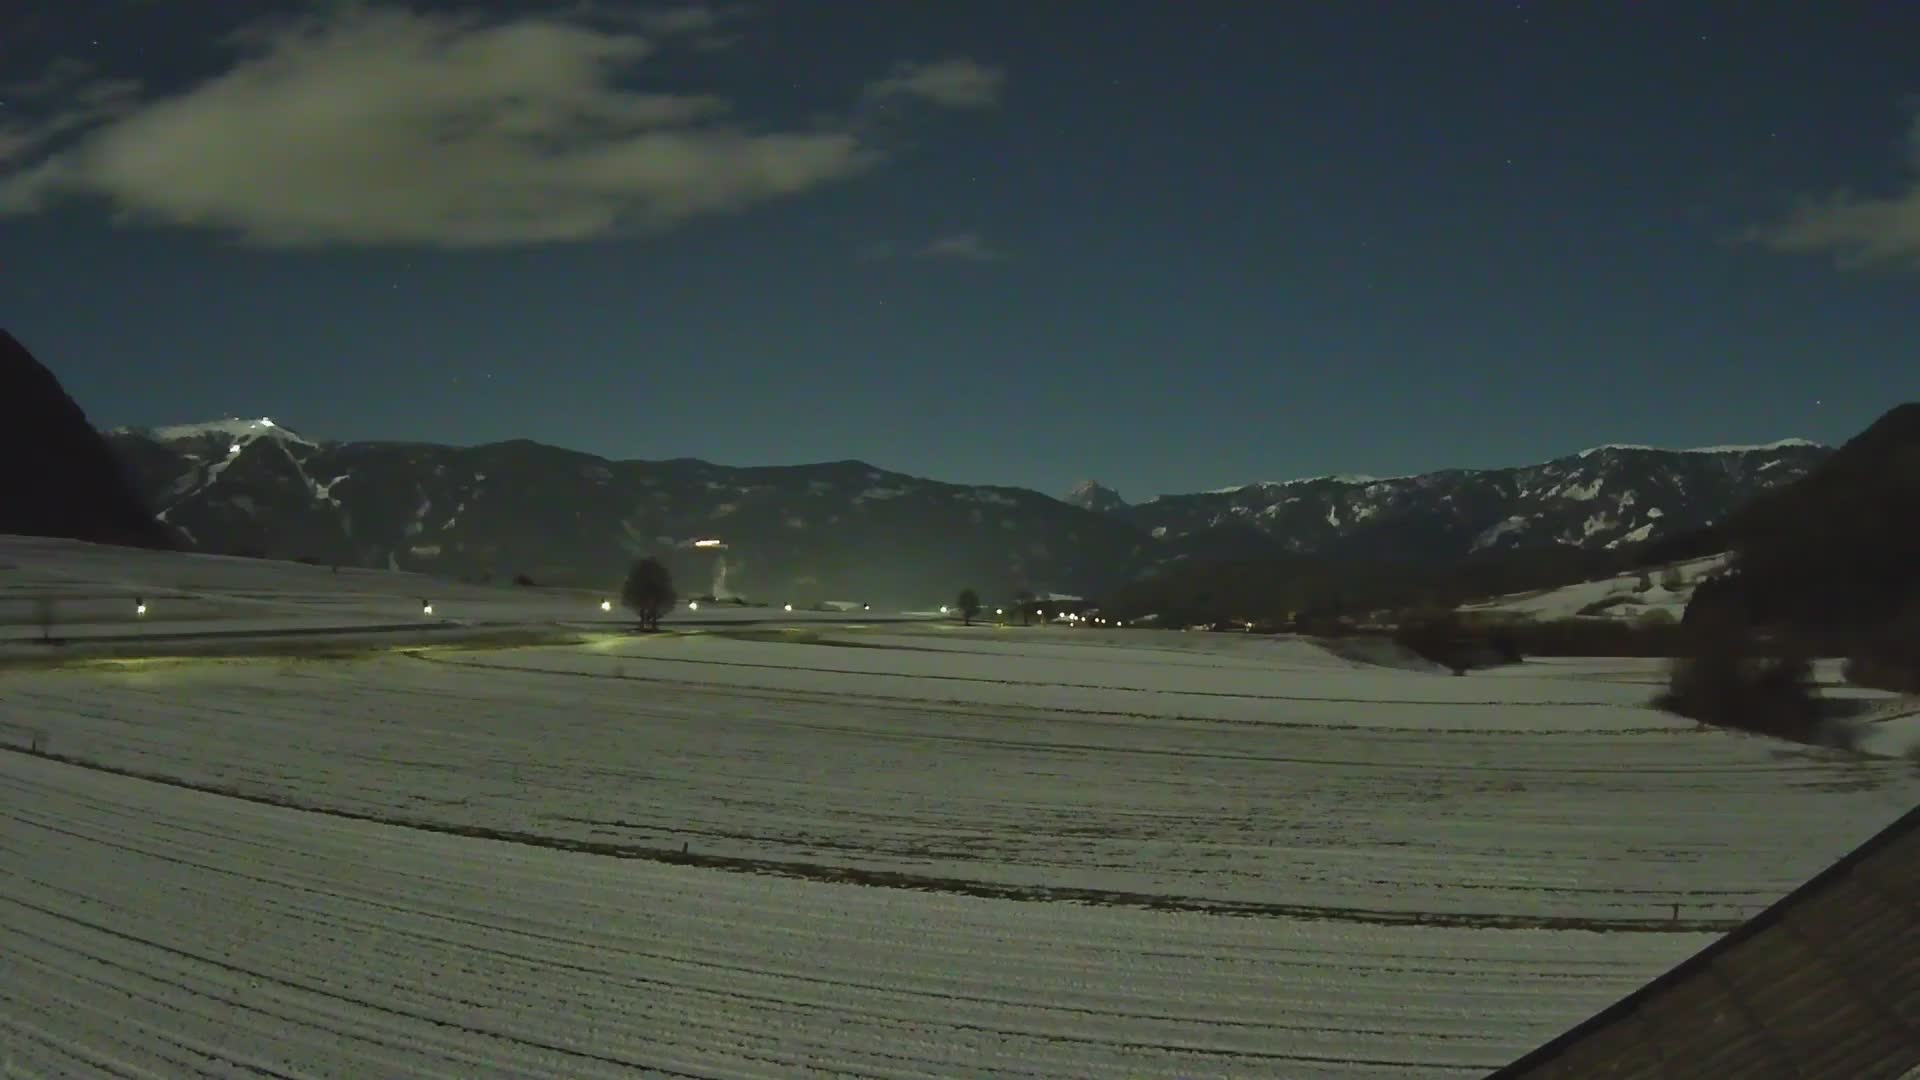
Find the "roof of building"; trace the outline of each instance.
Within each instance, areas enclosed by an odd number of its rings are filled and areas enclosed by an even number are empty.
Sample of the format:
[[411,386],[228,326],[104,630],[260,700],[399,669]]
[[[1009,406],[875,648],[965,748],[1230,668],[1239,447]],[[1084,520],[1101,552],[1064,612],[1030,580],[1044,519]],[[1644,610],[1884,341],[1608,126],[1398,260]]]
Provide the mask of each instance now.
[[1627,997],[1492,1075],[1495,1080],[1597,1078],[1665,1080],[1686,1077],[1901,1079],[1920,1069],[1920,806],[1754,918]]

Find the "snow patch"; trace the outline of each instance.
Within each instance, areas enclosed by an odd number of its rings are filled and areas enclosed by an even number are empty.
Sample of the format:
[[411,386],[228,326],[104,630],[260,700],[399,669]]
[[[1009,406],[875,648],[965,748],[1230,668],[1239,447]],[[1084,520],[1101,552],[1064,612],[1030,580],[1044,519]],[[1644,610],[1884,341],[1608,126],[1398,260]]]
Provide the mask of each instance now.
[[1666,449],[1640,444],[1604,444],[1580,451],[1577,456],[1583,458],[1605,451],[1631,451],[1708,454],[1724,454],[1775,451],[1794,448],[1821,448],[1823,444],[1801,438],[1787,438],[1770,443],[1749,445],[1726,445],[1673,449]]
[[1532,523],[1530,519],[1520,516],[1511,516],[1482,531],[1474,540],[1470,546],[1470,551],[1480,551],[1496,543],[1504,536],[1528,528]]
[[1639,543],[1649,538],[1655,526],[1652,522],[1640,526],[1617,538],[1608,542],[1605,547],[1609,549],[1613,549],[1625,544]]
[[404,535],[411,537],[419,534],[424,531],[426,517],[431,510],[432,503],[430,497],[423,496],[423,500],[416,510],[412,520],[405,528]]
[[[243,418],[233,417],[204,423],[172,425],[152,429],[146,433],[160,441],[178,441],[218,436],[243,445],[263,437],[286,443],[315,447],[319,445],[266,418]],[[136,432],[140,429],[120,428],[116,432]]]
[[349,478],[349,474],[342,474],[323,484],[316,481],[309,480],[310,487],[316,499],[327,502],[336,507],[341,505],[338,499],[332,495],[333,488],[342,481]]
[[1550,494],[1578,501],[1590,500],[1596,497],[1602,484],[1603,477],[1595,477],[1586,484],[1575,484],[1557,488]]

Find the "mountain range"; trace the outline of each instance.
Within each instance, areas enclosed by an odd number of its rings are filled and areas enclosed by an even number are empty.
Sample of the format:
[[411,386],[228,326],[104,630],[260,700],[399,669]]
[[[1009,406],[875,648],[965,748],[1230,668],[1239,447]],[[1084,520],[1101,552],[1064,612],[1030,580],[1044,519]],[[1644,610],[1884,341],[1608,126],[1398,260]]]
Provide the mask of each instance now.
[[470,579],[605,585],[636,555],[666,558],[684,591],[809,603],[841,598],[910,606],[942,602],[963,584],[1004,599],[1019,590],[1092,595],[1181,561],[1320,555],[1427,564],[1480,554],[1566,548],[1619,550],[1711,524],[1748,499],[1802,476],[1830,452],[1806,441],[1682,451],[1607,445],[1537,465],[1491,470],[1451,470],[1401,478],[1325,477],[1162,497],[1133,505],[1100,484],[1082,484],[1064,501],[1019,488],[946,484],[853,461],[744,469],[691,460],[615,461],[526,441],[467,447],[395,442],[329,442],[310,439],[264,417],[149,429],[116,429],[106,437],[182,545],[203,549],[417,570]]
[[463,579],[606,587],[636,555],[667,560],[683,592],[800,603],[851,600],[932,607],[969,585],[993,601],[1019,593],[1098,595],[1182,566],[1323,558],[1408,569],[1497,560],[1557,567],[1571,554],[1620,555],[1709,539],[1735,509],[1806,476],[1833,453],[1806,440],[1677,451],[1614,444],[1515,468],[1441,471],[1398,478],[1331,476],[1164,496],[1133,505],[1102,484],[1084,483],[1062,500],[1021,488],[941,483],[855,461],[743,468],[692,460],[616,461],[523,440],[468,447],[397,441],[343,442],[311,439],[266,417],[97,433],[51,374],[16,340],[0,331],[0,431],[13,464],[0,497],[0,531],[414,570]]
[[1705,528],[1756,495],[1799,479],[1831,453],[1829,448],[1798,438],[1763,445],[1667,450],[1631,445],[1604,445],[1535,465],[1495,469],[1447,470],[1394,478],[1342,475],[1250,484],[1203,493],[1166,495],[1132,506],[1110,489],[1090,481],[1073,489],[1067,501],[1126,520],[1172,551],[1196,545],[1216,557],[1250,558],[1279,553],[1327,555],[1392,562],[1450,561],[1482,553],[1560,547],[1615,550]]

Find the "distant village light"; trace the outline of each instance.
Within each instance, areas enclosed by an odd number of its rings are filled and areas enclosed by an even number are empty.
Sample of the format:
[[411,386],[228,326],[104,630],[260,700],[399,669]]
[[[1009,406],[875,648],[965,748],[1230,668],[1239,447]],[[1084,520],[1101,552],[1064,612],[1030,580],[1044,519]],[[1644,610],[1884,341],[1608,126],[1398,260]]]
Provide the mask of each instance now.
[[699,605],[698,601],[689,601],[688,607],[690,611],[699,611]]
[[136,598],[135,611],[136,616],[144,616],[147,612],[147,606],[144,599]]
[[794,610],[793,606],[790,602],[784,605],[784,611],[789,613]]
[[612,604],[610,600],[603,599],[599,605],[600,609],[604,612],[610,612],[612,609]]
[[430,617],[433,613],[433,606],[430,601],[422,600],[422,614]]
[[939,610],[940,614],[944,615],[949,613],[949,607],[945,605],[942,605]]

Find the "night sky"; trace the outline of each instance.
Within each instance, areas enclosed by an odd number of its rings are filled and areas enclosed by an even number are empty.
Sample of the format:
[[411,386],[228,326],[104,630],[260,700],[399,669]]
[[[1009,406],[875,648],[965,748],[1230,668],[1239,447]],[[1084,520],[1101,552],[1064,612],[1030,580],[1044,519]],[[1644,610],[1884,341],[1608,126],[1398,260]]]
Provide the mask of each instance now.
[[266,414],[313,437],[477,443],[523,436],[614,457],[772,464],[854,458],[934,478],[1059,490],[1092,476],[1132,497],[1334,472],[1382,474],[1533,462],[1605,441],[1687,446],[1802,436],[1838,442],[1920,389],[1920,61],[1920,5],[1905,3],[1421,3],[765,2],[742,6],[294,4],[152,3],[35,4],[0,32],[0,315],[103,427]]

